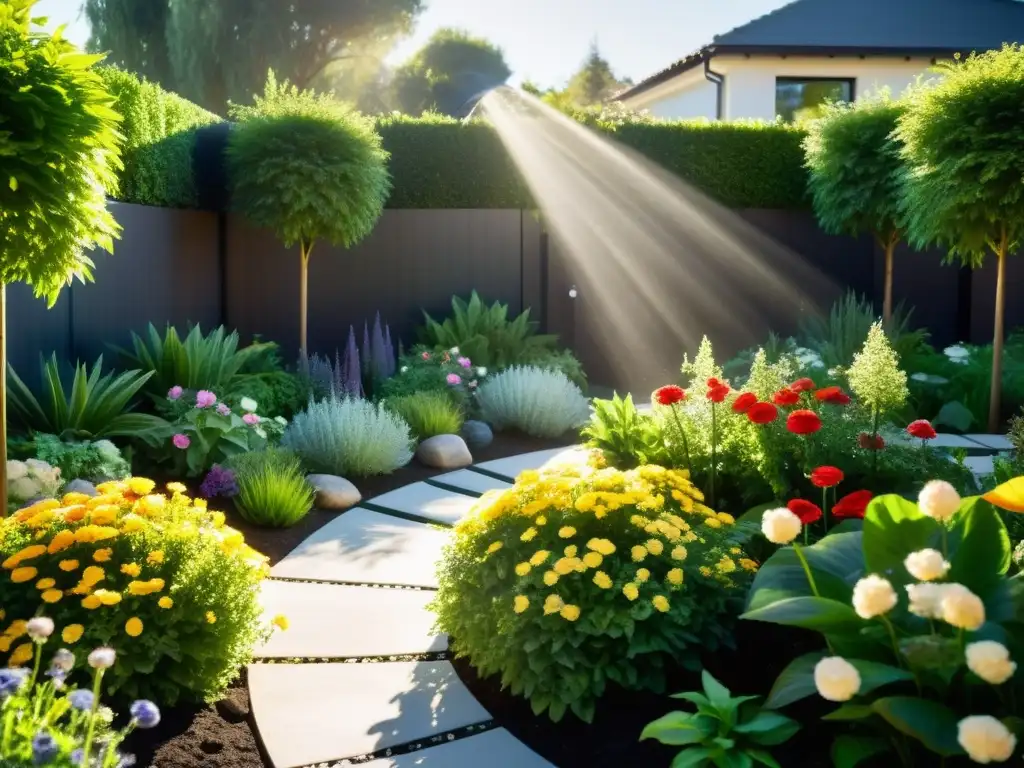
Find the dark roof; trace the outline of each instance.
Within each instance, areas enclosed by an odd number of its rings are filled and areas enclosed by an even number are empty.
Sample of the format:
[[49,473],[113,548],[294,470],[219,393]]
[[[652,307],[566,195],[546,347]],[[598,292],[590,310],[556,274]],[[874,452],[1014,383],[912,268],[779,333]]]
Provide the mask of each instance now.
[[941,54],[998,48],[1005,42],[1024,42],[1024,0],[796,0],[789,4],[714,38],[713,42],[617,95],[618,99],[641,93],[694,67],[715,54],[732,53],[766,54],[797,53],[828,55]]

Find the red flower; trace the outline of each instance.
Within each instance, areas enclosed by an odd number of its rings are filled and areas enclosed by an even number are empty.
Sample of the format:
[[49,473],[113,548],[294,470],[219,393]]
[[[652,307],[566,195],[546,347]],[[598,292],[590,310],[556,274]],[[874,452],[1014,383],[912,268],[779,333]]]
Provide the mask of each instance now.
[[814,389],[815,385],[812,379],[806,377],[797,380],[790,385],[790,390],[797,393],[803,393]]
[[819,488],[830,488],[836,486],[844,480],[844,473],[839,469],[833,466],[821,466],[812,471],[810,478],[812,484]]
[[937,433],[929,421],[921,419],[922,420],[916,420],[909,424],[906,430],[912,437],[924,440],[930,440],[937,437]]
[[722,386],[724,383],[715,377],[708,378],[707,384],[708,388]]
[[764,402],[758,402],[751,406],[747,412],[748,419],[755,424],[763,425],[771,423],[775,421],[778,415],[778,410],[773,404]]
[[724,401],[730,390],[728,385],[713,377],[708,380],[708,385],[707,398],[714,403],[720,403]]
[[773,399],[774,404],[778,406],[792,406],[799,402],[799,394],[791,389],[785,388],[774,394]]
[[831,386],[818,390],[815,394],[816,399],[820,402],[839,405],[846,405],[850,403],[851,399],[839,386]]
[[740,414],[747,413],[751,407],[757,403],[757,398],[755,394],[747,392],[739,395],[733,403],[732,408],[733,412]]
[[809,501],[802,499],[793,499],[787,503],[787,508],[799,518],[802,524],[807,525],[816,522],[822,518],[822,510],[815,504]]
[[686,396],[685,391],[680,387],[676,385],[666,385],[654,391],[653,398],[660,404],[664,406],[670,406],[683,401]]
[[426,361],[430,359],[430,353],[426,351],[423,351],[421,355],[422,359]]
[[866,507],[873,497],[872,492],[865,490],[859,490],[851,493],[839,499],[833,507],[830,513],[836,518],[863,518],[865,513]]
[[812,411],[808,410],[797,410],[790,413],[787,419],[786,427],[790,432],[800,435],[807,435],[812,434],[820,430],[822,423],[818,415]]
[[858,438],[858,443],[861,448],[868,450],[882,450],[885,446],[885,442],[881,435],[877,435],[873,436],[865,432],[861,432]]

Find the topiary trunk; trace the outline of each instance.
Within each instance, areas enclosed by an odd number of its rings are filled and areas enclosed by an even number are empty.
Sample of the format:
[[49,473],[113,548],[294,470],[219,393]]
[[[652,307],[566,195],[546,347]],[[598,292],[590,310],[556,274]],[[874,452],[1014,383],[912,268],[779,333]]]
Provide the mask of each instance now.
[[308,301],[308,264],[313,244],[302,241],[300,245],[301,268],[300,277],[300,356],[308,356],[307,335]]
[[996,254],[997,258],[997,274],[993,342],[993,353],[988,424],[989,433],[998,433],[1001,421],[1001,386],[1002,360],[1004,341],[1005,289],[1005,263],[1008,246],[1008,237],[1004,226]]
[[7,366],[6,343],[6,285],[0,282],[0,505],[0,519],[6,515],[8,499],[6,466],[7,462],[7,439],[6,376]]

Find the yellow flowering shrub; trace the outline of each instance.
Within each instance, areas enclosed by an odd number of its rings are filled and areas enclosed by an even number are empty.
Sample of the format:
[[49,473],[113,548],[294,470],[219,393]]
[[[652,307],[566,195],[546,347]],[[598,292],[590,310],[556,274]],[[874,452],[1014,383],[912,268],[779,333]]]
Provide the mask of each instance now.
[[439,591],[433,605],[440,629],[450,635],[454,652],[469,659],[482,676],[501,674],[502,685],[529,699],[536,714],[545,711],[558,721],[568,709],[590,722],[596,702],[610,681],[629,688],[663,690],[666,665],[676,663],[699,669],[699,654],[727,645],[755,564],[734,544],[734,518],[704,506],[702,493],[689,482],[687,473],[650,465],[625,472],[588,466],[562,467],[545,473],[525,472],[511,489],[486,494],[457,528],[441,562]]
[[109,690],[172,705],[179,699],[213,700],[224,691],[265,631],[258,601],[258,584],[267,572],[266,559],[245,544],[241,533],[224,525],[224,514],[207,510],[204,500],[191,500],[174,483],[167,494],[160,494],[149,479],[135,478],[99,485],[100,496],[93,498],[75,493],[38,503],[0,521],[0,667],[25,661],[15,654],[25,641],[25,621],[40,613],[52,618],[63,643],[74,652],[107,645],[117,650],[118,662],[103,678]]

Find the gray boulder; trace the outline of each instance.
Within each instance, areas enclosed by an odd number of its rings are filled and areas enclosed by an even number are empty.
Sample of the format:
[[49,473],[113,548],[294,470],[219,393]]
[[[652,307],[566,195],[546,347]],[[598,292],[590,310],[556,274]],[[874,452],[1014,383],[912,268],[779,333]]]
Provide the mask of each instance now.
[[94,484],[82,479],[73,479],[64,486],[64,493],[81,493],[93,497],[99,496],[99,494]]
[[473,458],[465,441],[457,435],[447,434],[431,437],[421,442],[415,455],[421,463],[429,467],[444,469],[456,469],[468,466],[473,463]]
[[470,448],[475,449],[483,448],[491,444],[493,440],[493,433],[489,425],[484,422],[476,420],[469,420],[464,423],[461,434],[466,443]]
[[358,504],[361,500],[361,494],[354,484],[342,477],[324,474],[312,474],[307,476],[307,480],[316,491],[315,508],[330,510],[345,510]]

